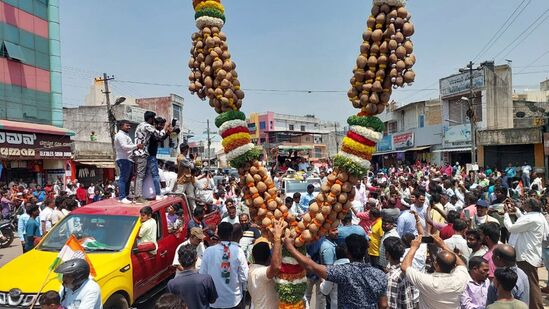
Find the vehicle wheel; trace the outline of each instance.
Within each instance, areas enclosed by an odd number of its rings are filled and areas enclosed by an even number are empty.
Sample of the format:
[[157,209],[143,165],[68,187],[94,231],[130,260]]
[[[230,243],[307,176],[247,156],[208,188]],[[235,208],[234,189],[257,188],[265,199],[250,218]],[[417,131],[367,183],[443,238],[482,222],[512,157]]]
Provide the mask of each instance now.
[[129,305],[127,299],[122,295],[118,293],[115,293],[109,298],[103,307],[105,309],[129,309]]
[[5,228],[7,229],[2,229],[1,232],[4,237],[4,239],[0,239],[0,248],[4,248],[9,247],[12,243],[14,239],[14,233],[12,229],[10,228]]

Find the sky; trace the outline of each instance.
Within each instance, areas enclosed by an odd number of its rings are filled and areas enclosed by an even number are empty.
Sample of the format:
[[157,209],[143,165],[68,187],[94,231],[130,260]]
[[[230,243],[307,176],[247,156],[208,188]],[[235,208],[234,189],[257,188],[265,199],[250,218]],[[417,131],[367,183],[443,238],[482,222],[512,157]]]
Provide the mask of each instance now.
[[[269,111],[299,115],[312,114],[324,120],[344,122],[347,117],[356,113],[346,95],[372,2],[368,0],[301,0],[297,1],[232,0],[224,2],[227,22],[223,29],[228,38],[229,49],[246,96],[242,109],[245,113]],[[206,119],[212,122],[216,115],[208,103],[191,95],[187,88],[189,71],[188,64],[192,33],[196,31],[192,1],[170,0],[150,1],[137,0],[61,1],[60,5],[63,90],[64,107],[81,106],[94,78],[105,72],[116,78],[110,83],[114,96],[145,97],[165,96],[174,93],[184,97],[183,120],[185,126],[198,133],[204,131]],[[510,60],[513,70],[513,85],[516,90],[539,88],[539,82],[549,78],[549,0],[411,0],[407,6],[416,30],[412,39],[417,60],[415,67],[416,81],[412,85],[394,91],[392,97],[399,106],[416,101],[438,97],[438,79],[456,73],[472,59],[477,63],[494,59],[498,65]],[[492,38],[496,39],[484,53],[483,48]],[[262,89],[278,90],[271,93]]]

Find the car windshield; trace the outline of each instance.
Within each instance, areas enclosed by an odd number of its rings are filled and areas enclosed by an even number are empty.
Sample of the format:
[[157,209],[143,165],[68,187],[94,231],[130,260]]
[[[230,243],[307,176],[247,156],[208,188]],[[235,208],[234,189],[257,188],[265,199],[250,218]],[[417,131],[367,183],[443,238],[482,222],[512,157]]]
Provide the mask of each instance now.
[[313,184],[315,188],[313,192],[320,192],[320,179],[308,179],[303,181],[289,180],[285,182],[286,193],[305,192],[307,192],[307,187],[309,184]]
[[101,251],[119,251],[124,248],[135,225],[139,217],[124,216],[77,214],[70,214],[53,227],[46,235],[43,242],[37,248],[38,250],[49,251],[59,251],[67,241],[71,234],[74,234],[82,245],[88,252]]

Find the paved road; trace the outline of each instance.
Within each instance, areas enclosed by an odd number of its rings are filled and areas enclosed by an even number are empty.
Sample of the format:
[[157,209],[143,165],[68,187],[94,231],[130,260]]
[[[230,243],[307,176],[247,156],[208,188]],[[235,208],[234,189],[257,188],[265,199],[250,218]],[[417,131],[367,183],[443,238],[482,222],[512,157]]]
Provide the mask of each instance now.
[[1,267],[6,264],[13,259],[21,254],[22,254],[22,249],[21,242],[17,239],[15,239],[11,246],[7,248],[4,248],[0,249],[0,267]]

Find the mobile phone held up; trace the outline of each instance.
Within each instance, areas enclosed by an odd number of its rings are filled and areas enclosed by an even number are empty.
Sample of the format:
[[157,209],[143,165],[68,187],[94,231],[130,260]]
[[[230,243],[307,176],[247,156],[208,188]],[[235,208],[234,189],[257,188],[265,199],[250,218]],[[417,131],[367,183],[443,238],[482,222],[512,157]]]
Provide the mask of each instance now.
[[429,244],[433,243],[434,241],[433,237],[429,235],[427,235],[422,237],[422,243]]

